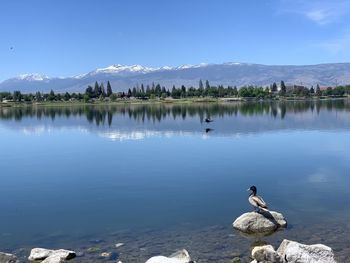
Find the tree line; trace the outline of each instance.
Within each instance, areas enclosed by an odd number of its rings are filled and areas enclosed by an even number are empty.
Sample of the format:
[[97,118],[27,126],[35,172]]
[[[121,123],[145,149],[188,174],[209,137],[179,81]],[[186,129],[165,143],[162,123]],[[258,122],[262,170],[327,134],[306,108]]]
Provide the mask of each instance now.
[[215,103],[203,104],[152,104],[148,105],[142,104],[115,104],[94,106],[88,105],[73,106],[61,107],[57,106],[47,107],[20,107],[4,108],[0,107],[0,120],[20,120],[23,118],[36,118],[40,119],[44,117],[52,119],[63,117],[85,117],[90,123],[95,122],[97,126],[106,124],[111,125],[113,117],[117,115],[127,117],[136,121],[142,122],[147,121],[159,122],[164,119],[170,118],[177,119],[177,118],[186,119],[187,117],[194,118],[198,117],[202,123],[209,116],[214,118],[226,116],[235,116],[238,114],[246,116],[265,115],[269,114],[275,117],[279,116],[283,119],[288,113],[292,113],[312,111],[319,113],[321,109],[334,110],[348,112],[350,111],[350,100],[301,100],[297,101],[277,101],[253,103],[241,103],[219,104]]
[[174,86],[170,89],[155,83],[148,85],[141,84],[128,89],[128,92],[113,92],[110,82],[108,81],[105,89],[104,84],[96,81],[94,86],[88,86],[84,93],[71,93],[67,92],[63,93],[56,93],[52,90],[48,93],[37,92],[35,93],[23,94],[19,91],[9,92],[0,92],[0,101],[28,102],[59,101],[78,101],[91,102],[97,100],[103,101],[108,100],[114,101],[118,99],[129,99],[134,98],[147,100],[148,99],[171,98],[175,99],[186,98],[206,97],[219,98],[231,97],[252,98],[263,99],[267,98],[271,99],[281,97],[320,97],[325,96],[338,97],[350,94],[350,85],[333,87],[329,87],[321,89],[318,84],[314,87],[309,88],[301,85],[286,86],[283,80],[278,86],[275,82],[268,86],[245,86],[238,88],[235,86],[229,86],[225,87],[222,85],[215,86],[211,85],[207,79],[204,84],[200,79],[198,87],[186,87],[184,84],[179,87]]

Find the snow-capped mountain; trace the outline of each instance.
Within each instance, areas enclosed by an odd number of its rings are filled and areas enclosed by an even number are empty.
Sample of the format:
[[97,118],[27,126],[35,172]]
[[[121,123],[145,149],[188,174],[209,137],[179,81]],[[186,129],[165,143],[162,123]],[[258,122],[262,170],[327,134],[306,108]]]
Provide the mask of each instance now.
[[284,65],[269,65],[253,64],[234,62],[229,62],[221,64],[209,64],[203,63],[195,65],[185,65],[174,67],[167,66],[155,68],[138,65],[124,65],[116,64],[103,68],[99,68],[87,73],[75,76],[63,78],[56,77],[52,78],[44,75],[36,74],[24,74],[17,77],[6,80],[0,83],[0,91],[9,91],[20,90],[23,92],[33,92],[40,91],[47,92],[52,89],[56,92],[84,92],[88,85],[93,85],[96,81],[105,83],[109,80],[114,91],[124,91],[137,85],[150,85],[153,83],[158,83],[168,88],[181,85],[197,87],[200,79],[207,80],[213,85],[235,85],[239,87],[245,85],[269,85],[274,82],[279,83],[282,79],[287,84],[301,84],[309,86],[319,84],[323,86],[339,84],[350,84],[350,63],[340,63],[296,66]]
[[129,66],[125,65],[117,64],[116,65],[112,65],[105,68],[99,68],[87,74],[91,76],[99,74],[109,74],[124,75],[143,74],[151,72],[158,70],[159,69],[147,67],[140,65],[133,65]]
[[9,80],[28,81],[42,81],[49,80],[49,77],[45,75],[41,75],[36,73],[33,73],[29,74],[25,74],[19,75],[19,76],[12,79]]

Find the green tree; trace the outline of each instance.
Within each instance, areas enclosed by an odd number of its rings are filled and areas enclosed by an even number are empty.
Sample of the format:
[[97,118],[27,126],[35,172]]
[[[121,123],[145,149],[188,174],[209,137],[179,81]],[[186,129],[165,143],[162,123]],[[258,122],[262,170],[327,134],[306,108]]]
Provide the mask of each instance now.
[[280,88],[280,94],[281,96],[285,96],[286,94],[286,87],[284,82],[282,79],[280,86],[281,90]]
[[238,96],[238,90],[236,86],[233,87],[232,95],[236,97]]
[[321,96],[321,90],[319,84],[317,84],[316,89],[316,96]]
[[198,95],[201,96],[202,96],[204,91],[204,86],[202,81],[200,78],[199,83]]
[[111,85],[109,81],[107,83],[107,96],[110,97],[113,93]]
[[140,94],[143,99],[145,96],[145,89],[143,84],[141,84]]
[[35,96],[35,100],[38,102],[41,102],[43,98],[42,97],[41,93],[40,92],[36,92]]
[[83,99],[85,103],[89,102],[90,98],[91,97],[87,94],[84,94]]
[[136,87],[133,87],[132,92],[132,96],[135,97],[136,97],[137,92]]
[[95,82],[94,91],[94,96],[92,97],[97,98],[98,98],[100,94],[100,87],[97,81]]
[[272,93],[277,92],[277,84],[275,82],[272,84],[271,91]]
[[313,89],[313,85],[310,89],[310,93],[313,95],[315,92],[314,87]]
[[71,96],[67,91],[64,95],[64,99],[65,101],[69,101],[71,98]]
[[111,102],[112,101],[116,101],[117,97],[117,95],[113,93],[110,95]]
[[48,99],[50,101],[54,101],[56,99],[55,94],[53,90],[51,90],[49,94]]
[[13,94],[13,100],[16,102],[21,102],[23,98],[23,96],[20,91],[14,91]]
[[99,91],[100,89],[100,94],[99,94],[101,98],[102,95],[103,98],[106,97],[106,92],[104,86],[104,85],[105,84],[101,83],[100,87]]
[[89,98],[93,98],[94,96],[94,91],[93,87],[89,85],[87,89],[85,90],[85,94],[89,96]]

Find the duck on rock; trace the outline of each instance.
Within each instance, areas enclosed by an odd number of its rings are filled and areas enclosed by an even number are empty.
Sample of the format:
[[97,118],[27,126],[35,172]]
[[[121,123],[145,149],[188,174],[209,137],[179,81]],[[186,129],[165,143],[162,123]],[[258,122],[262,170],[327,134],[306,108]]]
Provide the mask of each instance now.
[[251,192],[248,199],[249,202],[254,208],[255,211],[257,208],[257,212],[260,212],[261,210],[268,211],[268,207],[266,203],[263,199],[263,198],[257,195],[257,190],[256,186],[252,186],[246,191],[251,191]]

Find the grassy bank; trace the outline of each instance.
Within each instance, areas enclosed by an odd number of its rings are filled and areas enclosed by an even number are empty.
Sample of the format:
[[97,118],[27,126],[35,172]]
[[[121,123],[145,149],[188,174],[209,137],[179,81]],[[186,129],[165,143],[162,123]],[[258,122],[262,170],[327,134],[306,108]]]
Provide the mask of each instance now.
[[98,100],[87,102],[77,100],[71,101],[56,101],[34,102],[0,102],[0,107],[12,107],[35,106],[70,106],[103,105],[123,105],[128,104],[132,105],[143,104],[180,104],[203,103],[217,103],[240,102],[251,102],[274,101],[302,101],[319,100],[323,100],[346,99],[350,97],[346,96],[340,96],[336,97],[332,96],[323,96],[319,97],[279,97],[264,99],[260,98],[240,97],[216,98],[209,97],[193,98],[169,99],[170,98],[162,99],[151,99],[147,100],[137,99],[118,99],[114,101],[104,101]]

